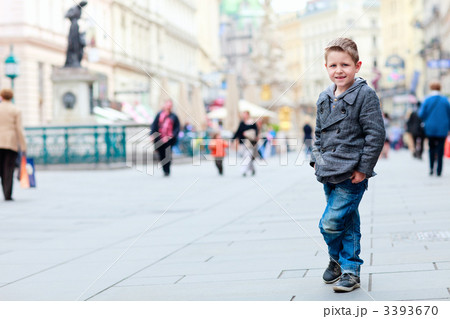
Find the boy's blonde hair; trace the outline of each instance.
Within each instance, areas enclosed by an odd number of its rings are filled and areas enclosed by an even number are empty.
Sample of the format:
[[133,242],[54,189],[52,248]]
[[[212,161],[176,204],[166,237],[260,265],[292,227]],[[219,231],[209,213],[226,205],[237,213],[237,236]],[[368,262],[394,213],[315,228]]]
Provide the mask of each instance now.
[[356,43],[352,40],[348,38],[338,38],[333,40],[326,46],[325,51],[325,62],[327,62],[327,58],[329,53],[333,51],[345,52],[349,54],[352,59],[355,63],[355,64],[359,62],[359,58],[358,49]]

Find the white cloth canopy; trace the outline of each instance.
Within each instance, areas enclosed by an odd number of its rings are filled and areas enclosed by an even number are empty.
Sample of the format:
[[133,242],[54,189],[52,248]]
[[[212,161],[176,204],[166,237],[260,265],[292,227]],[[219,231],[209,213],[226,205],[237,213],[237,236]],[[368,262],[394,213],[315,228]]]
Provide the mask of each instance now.
[[[239,106],[239,112],[249,111],[250,117],[255,119],[258,118],[266,118],[277,119],[277,114],[262,107],[242,99],[238,102]],[[208,118],[213,119],[218,119],[222,120],[226,118],[227,114],[227,109],[223,108],[217,109],[212,111],[207,114]]]

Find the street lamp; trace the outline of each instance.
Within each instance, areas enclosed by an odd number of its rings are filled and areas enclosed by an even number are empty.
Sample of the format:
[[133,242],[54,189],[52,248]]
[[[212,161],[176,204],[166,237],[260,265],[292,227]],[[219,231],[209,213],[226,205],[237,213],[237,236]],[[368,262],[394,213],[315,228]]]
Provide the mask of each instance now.
[[5,75],[11,79],[11,89],[14,90],[14,79],[19,75],[19,71],[18,62],[13,53],[13,45],[11,45],[10,48],[10,55],[6,58],[5,63]]

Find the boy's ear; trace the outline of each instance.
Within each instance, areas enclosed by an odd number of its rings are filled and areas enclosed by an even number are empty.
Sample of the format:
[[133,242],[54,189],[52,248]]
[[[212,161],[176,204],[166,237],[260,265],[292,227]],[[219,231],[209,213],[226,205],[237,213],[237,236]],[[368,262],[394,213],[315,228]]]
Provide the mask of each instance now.
[[357,73],[360,69],[362,64],[362,61],[358,61],[356,64],[356,71]]

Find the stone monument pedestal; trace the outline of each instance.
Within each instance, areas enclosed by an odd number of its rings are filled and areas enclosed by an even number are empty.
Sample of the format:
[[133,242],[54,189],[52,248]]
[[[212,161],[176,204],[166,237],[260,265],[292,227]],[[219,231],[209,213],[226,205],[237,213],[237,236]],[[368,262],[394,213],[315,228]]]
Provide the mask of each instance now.
[[92,89],[92,85],[96,78],[95,76],[89,73],[87,69],[83,68],[59,68],[52,73],[53,89],[53,124],[76,124],[83,125],[95,123],[95,119],[92,113],[93,106]]

